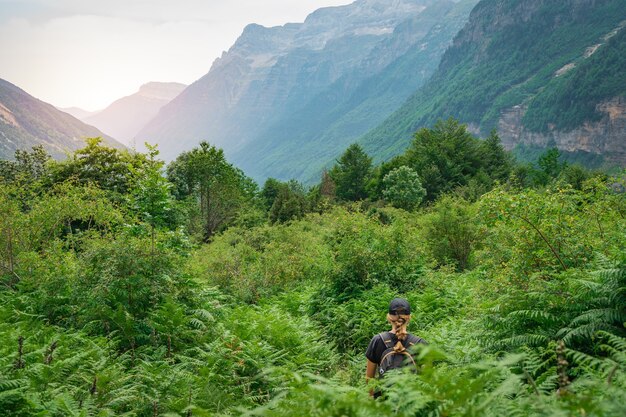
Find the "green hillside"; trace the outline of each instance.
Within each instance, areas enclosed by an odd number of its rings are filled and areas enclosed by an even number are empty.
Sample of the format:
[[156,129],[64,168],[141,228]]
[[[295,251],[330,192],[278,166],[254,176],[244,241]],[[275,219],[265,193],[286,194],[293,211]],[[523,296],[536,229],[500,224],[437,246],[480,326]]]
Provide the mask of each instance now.
[[[398,152],[407,144],[411,134],[421,126],[430,126],[440,118],[454,117],[478,127],[485,133],[495,127],[501,111],[518,104],[530,104],[523,121],[528,128],[542,130],[551,122],[564,129],[580,126],[586,121],[595,119],[595,105],[603,99],[624,94],[622,64],[624,34],[620,32],[606,43],[605,37],[618,29],[626,17],[626,9],[622,1],[521,1],[511,2],[490,0],[480,2],[472,12],[469,23],[456,37],[453,45],[445,54],[437,71],[429,82],[383,123],[362,138],[362,144],[380,159],[387,158]],[[577,65],[563,76],[555,77],[555,73],[572,62]],[[591,57],[584,59],[586,49],[603,43]]]
[[536,131],[545,131],[551,123],[558,129],[569,130],[579,126],[582,121],[595,121],[603,117],[596,109],[597,103],[619,96],[626,97],[626,36],[626,30],[621,29],[588,58],[575,61],[577,65],[575,69],[551,81],[547,88],[543,89],[530,100],[528,110],[524,118],[524,122],[527,127]]

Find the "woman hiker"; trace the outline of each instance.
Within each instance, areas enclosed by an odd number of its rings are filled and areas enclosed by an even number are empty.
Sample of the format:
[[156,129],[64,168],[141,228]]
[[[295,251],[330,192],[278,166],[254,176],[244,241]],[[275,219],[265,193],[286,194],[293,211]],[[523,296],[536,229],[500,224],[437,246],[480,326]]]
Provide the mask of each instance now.
[[[383,377],[387,371],[405,366],[414,366],[417,370],[417,366],[409,348],[418,343],[427,344],[427,342],[419,337],[411,334],[407,332],[407,326],[411,317],[410,303],[406,300],[401,298],[395,298],[390,302],[387,320],[393,328],[389,331],[378,334],[372,338],[366,351],[365,355],[367,359],[366,381],[368,381],[376,376]],[[377,398],[380,393],[370,389],[370,396]]]

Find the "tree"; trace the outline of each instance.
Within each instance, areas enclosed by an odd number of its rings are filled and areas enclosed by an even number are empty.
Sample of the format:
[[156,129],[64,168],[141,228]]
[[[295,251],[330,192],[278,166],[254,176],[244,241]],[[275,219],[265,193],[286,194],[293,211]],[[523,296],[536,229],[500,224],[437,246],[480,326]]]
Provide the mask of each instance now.
[[383,195],[386,201],[395,207],[404,209],[410,211],[418,207],[426,195],[426,191],[423,187],[419,178],[416,172],[410,168],[405,166],[401,166],[388,173],[383,179]]
[[[21,227],[22,214],[20,210],[20,205],[12,196],[12,189],[0,183],[0,278],[7,277],[7,286],[11,287],[19,281],[19,276],[16,272],[16,256],[18,252],[17,246],[19,246],[18,239]],[[1,283],[5,280],[0,280]]]
[[135,186],[131,191],[130,199],[132,207],[136,210],[141,220],[149,224],[151,233],[152,249],[154,253],[155,238],[156,230],[170,222],[169,218],[173,208],[173,199],[171,193],[172,184],[163,176],[163,170],[164,162],[157,159],[159,151],[154,147],[148,145],[148,158],[145,164],[138,170],[132,171],[136,177]]
[[306,194],[303,186],[295,180],[291,180],[286,183],[279,183],[277,194],[269,213],[270,221],[274,223],[278,222],[283,223],[290,220],[302,218],[306,212],[307,204]]
[[537,161],[537,163],[539,170],[535,172],[535,183],[538,185],[546,185],[553,179],[557,178],[561,172],[566,166],[566,162],[560,163],[561,154],[557,148],[550,148],[540,155]]
[[7,183],[18,183],[15,185],[23,186],[40,180],[48,173],[48,164],[51,160],[50,156],[41,145],[32,146],[32,151],[18,150],[15,151],[14,161],[0,160],[0,181]]
[[490,132],[490,134],[480,145],[484,169],[492,180],[496,180],[503,181],[507,180],[511,172],[513,165],[513,161],[510,153],[507,152],[503,147],[500,139],[495,129]]
[[203,238],[206,242],[212,237],[214,233],[234,219],[245,202],[251,199],[257,186],[239,170],[226,161],[223,151],[203,141],[200,146],[188,152],[184,152],[167,167],[167,177],[174,185],[174,194],[181,200],[191,198],[197,203],[202,231]]
[[334,200],[336,196],[336,185],[335,183],[329,174],[327,170],[323,170],[322,177],[319,189],[320,196],[326,198],[330,200]]
[[441,194],[451,191],[460,186],[466,185],[471,177],[475,175],[484,164],[480,146],[481,142],[475,138],[467,131],[466,126],[451,118],[445,121],[438,121],[432,129],[424,128],[417,132],[411,145],[405,154],[405,163],[417,172],[427,193],[426,197],[428,201],[433,201]]
[[15,150],[14,161],[6,160],[0,160],[0,185],[4,184],[10,187],[10,195],[20,202],[21,209],[25,209],[31,205],[36,196],[42,193],[45,189],[44,185],[45,181],[49,175],[49,170],[51,158],[41,145],[33,146],[31,151],[19,150]]
[[146,155],[139,153],[131,153],[102,145],[102,138],[86,138],[87,146],[78,150],[65,161],[51,164],[51,181],[56,184],[72,178],[80,184],[92,184],[115,195],[127,194],[133,187],[133,170],[139,169],[146,161]]
[[274,203],[281,189],[282,185],[280,181],[274,178],[268,178],[264,184],[260,194],[262,200],[266,209],[269,211]]
[[424,225],[426,240],[434,257],[440,265],[454,265],[457,271],[462,271],[470,267],[472,253],[482,240],[482,234],[475,220],[476,216],[474,207],[465,200],[448,196],[444,196],[434,204],[428,215],[424,217]]
[[349,146],[329,173],[336,186],[336,194],[339,199],[350,201],[356,201],[365,199],[368,195],[366,186],[371,175],[372,167],[372,160],[363,150],[359,145],[355,143]]

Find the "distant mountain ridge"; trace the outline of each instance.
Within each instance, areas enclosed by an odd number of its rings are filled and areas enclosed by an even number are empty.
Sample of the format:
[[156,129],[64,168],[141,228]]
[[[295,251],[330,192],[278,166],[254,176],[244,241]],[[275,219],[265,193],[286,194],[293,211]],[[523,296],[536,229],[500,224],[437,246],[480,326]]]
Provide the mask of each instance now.
[[124,146],[112,138],[104,134],[93,126],[89,126],[70,115],[57,109],[53,106],[35,98],[16,86],[0,78],[0,159],[12,159],[17,149],[29,149],[34,146],[41,145],[55,158],[63,158],[67,152],[82,148],[85,144],[84,139],[88,137],[102,137],[105,143],[116,148],[123,148]]
[[173,99],[185,89],[186,85],[180,83],[150,82],[141,86],[138,92],[117,100],[103,110],[80,118],[84,122],[94,126],[119,140],[127,145],[134,145],[134,138],[140,130],[158,114],[159,110]]
[[497,129],[506,147],[511,149],[521,145],[542,147],[555,146],[567,152],[600,155],[613,162],[626,164],[626,42],[626,8],[622,0],[523,0],[515,2],[496,0],[481,0],[473,10],[468,23],[459,33],[430,81],[420,89],[384,122],[360,139],[366,149],[380,159],[388,158],[402,151],[418,128],[432,126],[438,118],[455,117],[468,124],[474,132],[485,134],[493,128]]
[[90,116],[94,115],[99,112],[97,111],[90,111],[82,109],[83,108],[75,107],[63,108],[57,107],[57,109],[64,112],[69,114],[78,119],[81,120]]
[[[255,24],[247,26],[235,44],[214,63],[209,73],[194,83],[159,112],[158,116],[138,134],[138,138],[158,143],[164,158],[170,159],[204,139],[224,149],[231,160],[258,180],[271,175],[282,178],[313,176],[340,150],[382,120],[434,71],[441,55],[456,33],[464,24],[475,1],[397,0],[359,0],[349,5],[320,9],[308,16],[304,23],[267,28]],[[415,54],[420,48],[423,52],[415,67],[397,63],[395,76],[374,78],[395,61],[406,55],[410,49]],[[354,111],[365,124],[340,117]],[[364,94],[370,91],[380,94],[380,101],[368,99]],[[304,148],[317,151],[312,154],[302,151]],[[427,36],[430,41],[419,44]]]

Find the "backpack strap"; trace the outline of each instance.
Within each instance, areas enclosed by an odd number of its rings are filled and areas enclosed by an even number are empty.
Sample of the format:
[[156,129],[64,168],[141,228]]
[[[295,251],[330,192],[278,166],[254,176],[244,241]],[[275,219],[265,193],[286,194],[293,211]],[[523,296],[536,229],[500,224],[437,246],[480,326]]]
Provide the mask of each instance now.
[[[407,334],[407,338],[402,341],[402,345],[406,348],[410,348],[409,347],[419,343],[427,344],[427,342],[421,338],[412,334]],[[390,332],[383,332],[378,335],[384,343],[386,348],[390,349],[394,347],[396,343],[393,342],[393,334]]]
[[385,345],[386,348],[388,349],[392,349],[394,346],[395,345],[392,339],[391,334],[390,332],[382,332],[384,333],[380,333],[379,336]]
[[428,344],[425,340],[419,337],[412,334],[408,334],[407,337],[406,341],[408,341],[408,346],[412,346],[416,344]]

